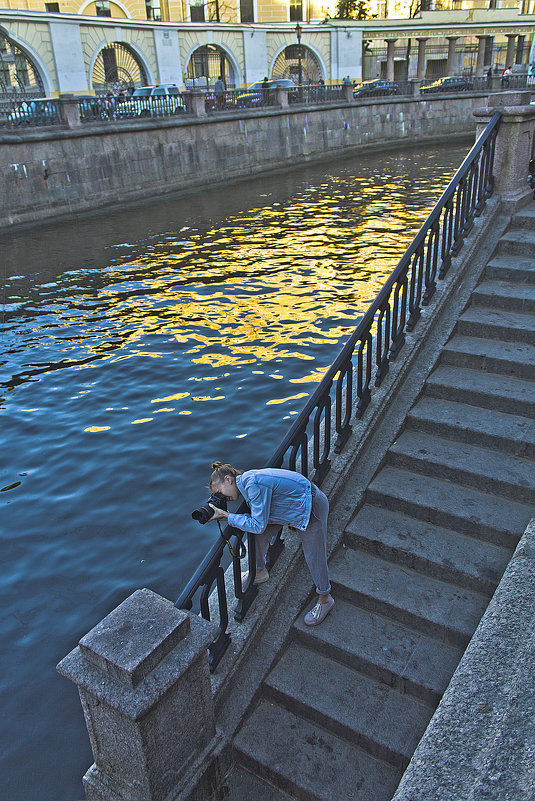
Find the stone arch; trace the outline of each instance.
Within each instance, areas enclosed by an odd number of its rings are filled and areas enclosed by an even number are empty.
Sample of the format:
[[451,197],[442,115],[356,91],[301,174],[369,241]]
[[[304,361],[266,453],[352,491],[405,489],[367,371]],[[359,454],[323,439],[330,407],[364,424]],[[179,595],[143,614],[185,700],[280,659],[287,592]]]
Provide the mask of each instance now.
[[110,90],[116,94],[123,89],[133,89],[154,83],[154,74],[147,59],[140,49],[131,43],[115,41],[111,42],[104,40],[95,50],[89,66],[89,86],[98,93],[105,93]]
[[8,98],[16,100],[17,98],[50,96],[54,88],[54,84],[40,55],[26,42],[18,37],[14,36],[4,27],[0,25],[0,52],[4,55],[0,62],[0,98]]
[[224,45],[220,43],[207,43],[194,46],[189,52],[185,61],[184,84],[188,89],[199,85],[206,89],[206,79],[208,79],[208,87],[212,89],[223,66],[224,68],[227,89],[239,87],[242,82],[242,72],[238,62],[233,53]]
[[271,78],[290,78],[297,83],[298,60],[297,52],[297,48],[301,47],[302,59],[303,80],[306,83],[309,79],[316,83],[321,76],[324,80],[328,78],[328,72],[324,60],[317,48],[309,44],[303,45],[291,44],[280,47],[276,52],[272,60],[269,70],[269,74]]
[[[124,14],[126,18],[131,19],[132,16],[127,7],[119,0],[110,0],[110,5],[116,5]],[[76,14],[83,15],[87,13],[87,8],[95,3],[95,0],[86,0],[80,7]]]

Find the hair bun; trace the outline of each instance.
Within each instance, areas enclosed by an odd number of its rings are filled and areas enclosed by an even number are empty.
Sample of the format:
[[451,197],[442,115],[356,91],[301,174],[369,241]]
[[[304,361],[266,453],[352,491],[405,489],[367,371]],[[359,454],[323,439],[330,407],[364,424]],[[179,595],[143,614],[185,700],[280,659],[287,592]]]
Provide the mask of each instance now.
[[212,466],[212,469],[217,469],[223,466],[223,463],[220,461],[214,461],[211,466]]

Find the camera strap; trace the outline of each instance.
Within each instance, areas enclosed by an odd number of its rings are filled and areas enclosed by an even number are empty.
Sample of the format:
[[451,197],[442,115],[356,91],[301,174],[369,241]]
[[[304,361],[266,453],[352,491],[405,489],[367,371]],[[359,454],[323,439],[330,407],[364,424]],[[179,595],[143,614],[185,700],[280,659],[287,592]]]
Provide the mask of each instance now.
[[242,559],[246,556],[247,551],[245,545],[241,539],[238,540],[238,553],[236,553],[230,543],[230,540],[225,538],[219,519],[217,522],[219,527],[220,535],[227,545],[230,553],[233,558],[237,558]]

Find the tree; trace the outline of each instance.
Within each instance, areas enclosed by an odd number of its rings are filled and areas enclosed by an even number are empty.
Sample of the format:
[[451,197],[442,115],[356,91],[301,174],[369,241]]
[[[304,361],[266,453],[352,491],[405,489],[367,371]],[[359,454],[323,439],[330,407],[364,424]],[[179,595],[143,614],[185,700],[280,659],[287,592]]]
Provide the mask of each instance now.
[[333,17],[336,19],[342,19],[363,20],[369,18],[369,9],[367,4],[367,0],[337,0],[335,16]]

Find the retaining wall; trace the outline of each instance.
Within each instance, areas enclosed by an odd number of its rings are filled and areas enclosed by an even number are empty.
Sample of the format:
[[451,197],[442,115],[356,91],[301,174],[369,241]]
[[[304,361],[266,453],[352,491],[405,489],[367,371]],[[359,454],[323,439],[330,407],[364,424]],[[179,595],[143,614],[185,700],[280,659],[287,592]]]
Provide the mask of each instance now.
[[422,141],[435,141],[476,131],[471,109],[484,104],[484,95],[478,94],[422,100],[405,99],[302,109],[276,109],[220,115],[208,118],[94,124],[74,130],[54,129],[28,131],[0,135],[0,180],[4,190],[0,195],[0,229],[19,224],[29,224],[108,206],[113,206],[219,183],[353,153],[366,148],[382,148]]

